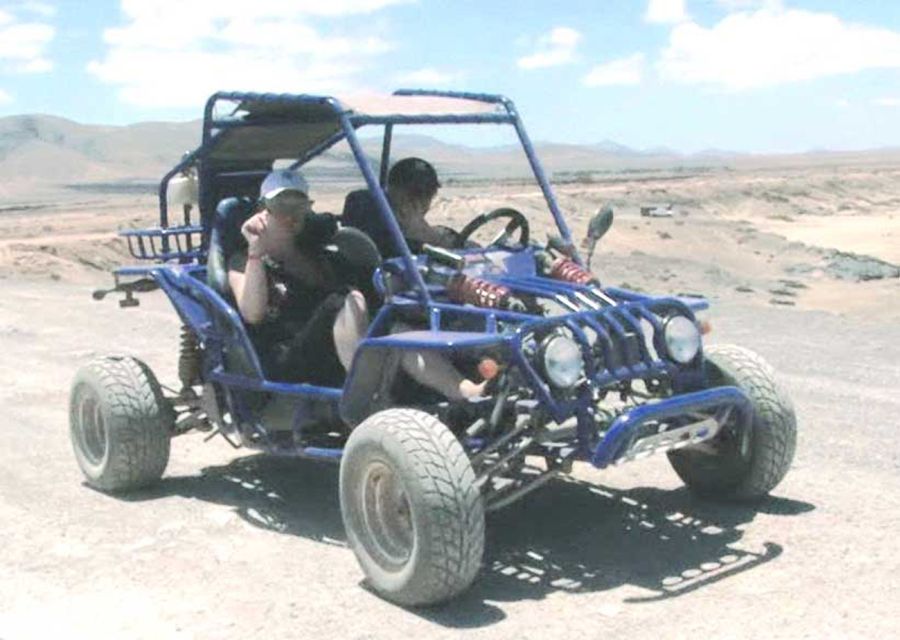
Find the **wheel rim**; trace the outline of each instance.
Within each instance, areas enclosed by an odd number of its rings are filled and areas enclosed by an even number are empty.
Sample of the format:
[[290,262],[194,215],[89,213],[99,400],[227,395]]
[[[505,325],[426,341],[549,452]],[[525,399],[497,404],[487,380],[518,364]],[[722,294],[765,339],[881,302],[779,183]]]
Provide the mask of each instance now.
[[363,477],[361,497],[364,518],[365,538],[369,541],[375,556],[381,565],[390,570],[398,570],[404,566],[411,556],[415,540],[415,532],[412,522],[412,514],[406,491],[398,474],[388,465],[380,461],[370,463]]
[[76,432],[81,451],[90,463],[94,465],[100,464],[105,456],[108,442],[106,426],[98,399],[88,392],[82,396],[77,406],[76,413]]

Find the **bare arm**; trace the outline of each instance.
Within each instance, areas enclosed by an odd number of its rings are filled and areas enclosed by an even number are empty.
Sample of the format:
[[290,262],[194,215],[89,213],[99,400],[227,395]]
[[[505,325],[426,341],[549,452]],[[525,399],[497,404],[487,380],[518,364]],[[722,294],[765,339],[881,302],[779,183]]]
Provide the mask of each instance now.
[[242,318],[249,324],[258,324],[265,318],[268,302],[268,283],[264,265],[261,258],[265,252],[265,239],[267,228],[267,214],[263,212],[253,216],[245,222],[241,230],[248,243],[248,255],[244,273],[234,270],[228,270],[228,280]]

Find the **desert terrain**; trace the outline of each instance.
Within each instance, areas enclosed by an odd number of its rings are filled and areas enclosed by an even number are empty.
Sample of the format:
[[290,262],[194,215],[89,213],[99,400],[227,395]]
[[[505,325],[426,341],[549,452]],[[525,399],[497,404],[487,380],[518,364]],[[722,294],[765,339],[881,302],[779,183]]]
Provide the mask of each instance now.
[[[109,282],[108,269],[131,261],[114,231],[156,223],[155,199],[148,189],[9,187],[0,212],[0,393],[8,418],[0,461],[0,639],[35,638],[457,637],[494,638],[600,637],[843,638],[896,637],[900,632],[896,603],[900,572],[895,533],[900,527],[900,455],[895,441],[900,398],[900,154],[852,157],[745,158],[709,166],[648,166],[638,171],[554,171],[557,196],[577,239],[583,238],[589,217],[606,201],[615,207],[616,224],[598,246],[592,266],[603,282],[652,292],[705,294],[711,301],[712,341],[738,343],[758,351],[776,367],[797,408],[800,438],[794,466],[770,499],[755,507],[716,504],[692,499],[662,457],[600,473],[585,465],[490,519],[483,569],[470,593],[443,608],[408,611],[386,603],[365,589],[341,525],[335,465],[260,457],[196,435],[176,439],[168,471],[158,488],[125,498],[91,491],[83,484],[68,441],[67,393],[75,369],[93,356],[110,352],[135,354],[147,361],[164,381],[175,382],[178,323],[162,293],[147,294],[138,309],[119,309],[114,300],[92,301],[90,291]],[[434,206],[433,220],[457,227],[477,213],[503,204],[539,217],[542,199],[536,186],[516,180],[481,182],[449,179]],[[347,185],[328,183],[315,187],[316,209],[339,211]],[[641,217],[640,206],[672,204],[672,217]]]

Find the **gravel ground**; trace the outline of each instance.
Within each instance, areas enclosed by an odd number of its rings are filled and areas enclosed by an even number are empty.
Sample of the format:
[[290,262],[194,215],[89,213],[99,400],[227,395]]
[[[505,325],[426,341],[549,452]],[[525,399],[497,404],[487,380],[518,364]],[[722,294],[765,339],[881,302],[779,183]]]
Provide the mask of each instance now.
[[787,308],[758,307],[735,301],[719,305],[713,318],[715,341],[740,343],[761,352],[779,371],[797,406],[801,436],[794,466],[772,498],[755,509],[692,500],[664,459],[652,459],[601,473],[585,466],[489,520],[487,553],[480,579],[463,598],[441,609],[409,611],[384,602],[360,585],[361,572],[346,544],[337,501],[337,467],[317,463],[270,459],[190,436],[175,440],[169,469],[157,490],[120,499],[89,490],[82,482],[67,437],[67,389],[77,366],[99,352],[127,352],[141,355],[168,381],[174,380],[177,326],[162,294],[146,295],[141,310],[120,311],[113,302],[93,303],[85,288],[62,283],[4,280],[0,286],[0,392],[9,417],[0,456],[0,517],[5,535],[0,550],[0,638],[174,638],[401,637],[542,638],[576,634],[635,637],[898,637],[900,630],[896,608],[900,569],[895,533],[900,527],[900,455],[894,439],[900,413],[900,326]]

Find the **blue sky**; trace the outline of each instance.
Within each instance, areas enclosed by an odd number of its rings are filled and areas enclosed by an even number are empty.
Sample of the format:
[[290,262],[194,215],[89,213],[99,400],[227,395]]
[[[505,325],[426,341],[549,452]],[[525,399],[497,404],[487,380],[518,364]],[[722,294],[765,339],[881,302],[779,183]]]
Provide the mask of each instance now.
[[386,91],[403,85],[505,93],[516,101],[533,139],[582,144],[609,139],[637,148],[665,146],[684,151],[717,148],[759,152],[783,152],[822,148],[853,149],[900,145],[900,2],[833,0],[595,0],[591,1],[503,0],[0,0],[0,115],[41,112],[92,123],[121,124],[147,120],[184,120],[198,117],[205,96],[215,89],[270,90],[335,93]]

